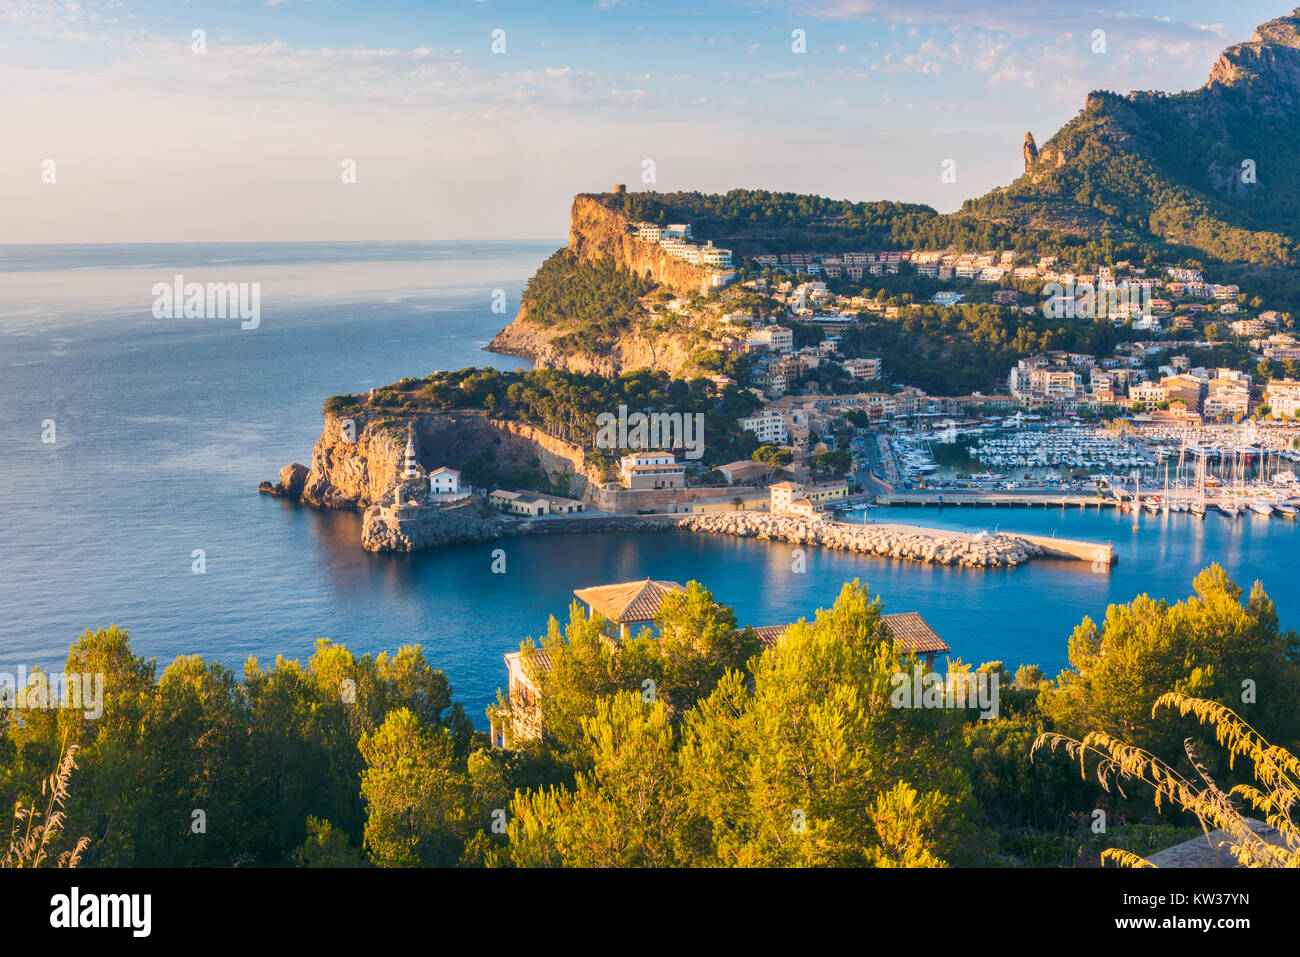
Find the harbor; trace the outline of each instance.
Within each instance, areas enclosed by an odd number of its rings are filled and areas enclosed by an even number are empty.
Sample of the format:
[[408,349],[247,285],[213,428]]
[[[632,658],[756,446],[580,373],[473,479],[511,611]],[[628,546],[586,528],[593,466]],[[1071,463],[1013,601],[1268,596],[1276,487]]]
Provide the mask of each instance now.
[[1037,421],[1035,417],[1016,416],[1005,420],[960,425],[950,420],[928,427],[902,428],[874,435],[863,465],[881,491],[875,497],[876,506],[923,506],[1115,509],[1130,513],[1186,513],[1200,519],[1211,514],[1233,519],[1249,516],[1294,521],[1300,513],[1300,487],[1295,466],[1300,463],[1300,430],[1285,426],[1261,426],[1255,423],[1189,428],[1124,423],[1088,428],[1076,422]]

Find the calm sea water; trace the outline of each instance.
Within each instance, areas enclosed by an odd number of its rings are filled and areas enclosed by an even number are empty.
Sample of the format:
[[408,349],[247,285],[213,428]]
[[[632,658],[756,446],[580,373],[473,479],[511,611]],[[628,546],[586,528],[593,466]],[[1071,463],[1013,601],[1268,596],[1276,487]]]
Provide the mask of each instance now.
[[[416,642],[445,671],[476,723],[504,680],[503,654],[566,609],[575,587],[645,577],[702,581],[747,624],[784,624],[830,603],[844,581],[859,577],[884,598],[888,610],[920,610],[963,659],[1037,663],[1053,673],[1065,663],[1065,639],[1081,618],[1141,592],[1172,598],[1184,596],[1197,569],[1217,560],[1244,582],[1262,578],[1288,626],[1300,626],[1296,525],[1278,520],[1141,516],[1136,533],[1131,518],[1108,511],[911,509],[872,511],[868,519],[1053,534],[1116,543],[1121,564],[1099,576],[1083,564],[1041,561],[1013,570],[978,572],[809,550],[806,574],[792,574],[789,545],[665,533],[541,537],[506,542],[507,574],[491,574],[491,545],[466,545],[412,556],[372,555],[359,548],[360,515],[316,512],[256,493],[256,486],[290,460],[309,462],[324,398],[443,368],[523,363],[480,350],[509,317],[491,313],[492,290],[503,288],[512,314],[524,281],[559,243],[520,243],[0,246],[0,510],[0,667],[58,664],[79,632],[114,622],[130,630],[136,650],[165,664],[180,654],[198,653],[237,668],[245,658],[305,657],[318,637],[328,637],[364,654]],[[188,281],[260,282],[261,327],[242,331],[236,321],[154,319],[151,288],[180,271]],[[206,573],[192,573],[193,550],[205,551]],[[55,443],[41,442],[46,419],[55,422]]]

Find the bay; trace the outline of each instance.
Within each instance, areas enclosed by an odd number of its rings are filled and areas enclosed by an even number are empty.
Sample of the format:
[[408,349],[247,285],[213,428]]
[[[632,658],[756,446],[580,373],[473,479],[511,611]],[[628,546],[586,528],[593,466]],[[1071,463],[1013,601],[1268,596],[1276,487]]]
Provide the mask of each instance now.
[[[1140,515],[1139,521],[1109,510],[878,509],[864,519],[1058,535],[1114,543],[1121,561],[1109,573],[1093,574],[1088,564],[1047,561],[993,571],[936,567],[809,549],[805,574],[794,573],[791,545],[676,533],[564,535],[460,546],[412,556],[371,555],[359,547],[360,515],[314,511],[256,493],[256,485],[291,460],[309,463],[326,397],[433,371],[475,365],[517,368],[527,363],[481,350],[516,309],[525,282],[557,242],[0,246],[0,515],[0,668],[59,665],[80,632],[115,623],[131,631],[135,651],[166,664],[180,654],[199,654],[238,669],[247,656],[305,658],[318,638],[329,637],[359,654],[419,643],[430,661],[445,670],[476,725],[506,676],[501,655],[544,631],[548,615],[565,616],[574,588],[644,577],[702,581],[747,624],[785,624],[829,605],[845,581],[859,577],[894,611],[919,610],[964,660],[1037,663],[1052,675],[1066,662],[1066,639],[1081,619],[1142,592],[1175,600],[1187,594],[1197,570],[1217,560],[1245,585],[1262,578],[1287,627],[1300,625],[1295,524],[1275,519]],[[154,319],[150,289],[180,273],[190,282],[260,282],[263,322],[243,331],[237,321]],[[507,574],[491,573],[494,547],[506,549]],[[508,315],[490,311],[495,289],[505,290]],[[194,550],[204,551],[205,573],[192,572]],[[47,420],[55,424],[56,442],[41,442]]]

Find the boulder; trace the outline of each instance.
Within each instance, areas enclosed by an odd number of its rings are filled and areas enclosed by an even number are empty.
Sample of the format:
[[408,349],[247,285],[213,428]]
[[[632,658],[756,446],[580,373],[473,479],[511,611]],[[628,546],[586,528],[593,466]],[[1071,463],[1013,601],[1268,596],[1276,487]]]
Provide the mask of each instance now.
[[304,465],[297,463],[291,463],[282,468],[279,475],[280,481],[284,494],[297,498],[301,496],[310,470]]

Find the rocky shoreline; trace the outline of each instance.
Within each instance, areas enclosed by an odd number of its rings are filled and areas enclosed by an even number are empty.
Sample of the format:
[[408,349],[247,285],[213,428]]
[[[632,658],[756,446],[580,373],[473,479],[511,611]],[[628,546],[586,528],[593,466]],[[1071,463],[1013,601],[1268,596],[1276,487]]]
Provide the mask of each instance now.
[[686,515],[677,527],[691,531],[781,541],[934,564],[974,567],[1002,567],[1019,565],[1045,553],[1041,547],[1017,536],[1003,534],[982,537],[968,534],[897,525],[863,525],[804,519],[797,517],[738,512]]

